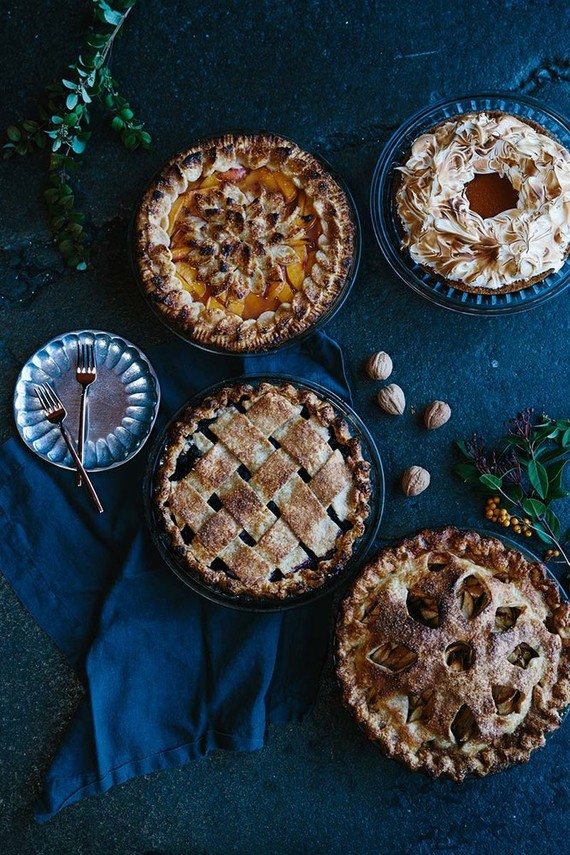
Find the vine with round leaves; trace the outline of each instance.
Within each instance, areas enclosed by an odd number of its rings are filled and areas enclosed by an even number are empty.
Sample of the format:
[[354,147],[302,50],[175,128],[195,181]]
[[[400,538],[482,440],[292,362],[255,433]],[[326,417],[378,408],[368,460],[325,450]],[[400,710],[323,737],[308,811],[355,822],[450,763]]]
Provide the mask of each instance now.
[[91,137],[90,124],[92,105],[98,101],[112,116],[111,126],[127,150],[150,147],[151,139],[142,122],[136,118],[127,100],[119,94],[117,84],[110,72],[108,65],[112,46],[136,0],[93,0],[93,20],[76,63],[69,66],[69,72],[60,82],[47,86],[44,102],[39,105],[37,120],[28,119],[7,128],[3,156],[9,158],[15,155],[23,156],[38,150],[49,150],[48,185],[44,194],[48,209],[55,242],[67,265],[83,271],[88,267],[89,253],[84,214],[75,208],[75,196],[71,183],[71,176],[77,168]]

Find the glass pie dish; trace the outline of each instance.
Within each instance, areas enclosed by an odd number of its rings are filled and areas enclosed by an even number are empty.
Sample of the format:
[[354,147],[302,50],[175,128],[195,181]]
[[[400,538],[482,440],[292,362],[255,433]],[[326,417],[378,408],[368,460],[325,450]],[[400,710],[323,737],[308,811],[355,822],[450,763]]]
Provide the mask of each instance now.
[[320,156],[315,156],[287,138],[263,132],[234,132],[195,141],[189,148],[173,157],[147,187],[133,218],[130,240],[133,271],[141,293],[154,313],[173,332],[190,343],[213,353],[257,355],[299,342],[328,322],[344,304],[357,275],[361,250],[360,226],[356,206],[346,185]]
[[561,725],[570,702],[570,682],[568,678],[570,605],[556,578],[531,552],[506,538],[482,531],[462,531],[450,526],[440,530],[424,530],[382,549],[352,584],[339,609],[336,633],[336,668],[345,704],[368,736],[390,757],[433,777],[446,776],[458,782],[469,776],[481,777],[527,761],[534,750],[544,745],[545,737]]
[[[369,553],[377,533],[382,514],[384,499],[384,480],[381,459],[371,435],[359,417],[346,402],[330,391],[314,383],[300,381],[286,375],[273,375],[268,377],[254,376],[241,377],[220,383],[196,395],[180,410],[175,414],[158,439],[149,458],[149,463],[144,484],[144,496],[146,520],[153,540],[163,560],[178,577],[193,590],[210,600],[226,606],[253,611],[279,611],[309,603],[329,593],[351,577]],[[265,595],[267,585],[261,588],[262,593],[258,595],[240,593],[232,580],[221,579],[219,571],[216,576],[210,572],[209,567],[218,570],[220,564],[218,557],[210,565],[210,557],[207,558],[206,573],[202,564],[200,573],[195,560],[195,549],[203,550],[204,543],[210,544],[203,533],[209,520],[213,519],[212,513],[202,500],[197,502],[205,514],[196,525],[193,521],[196,517],[186,516],[184,522],[191,522],[193,530],[192,537],[200,541],[196,548],[192,540],[184,539],[184,532],[187,527],[181,528],[182,539],[178,538],[167,517],[169,513],[178,514],[176,491],[186,479],[186,470],[177,475],[180,460],[193,459],[189,474],[195,483],[196,462],[205,461],[212,451],[212,443],[199,434],[200,430],[207,438],[214,440],[213,448],[217,450],[221,449],[221,455],[216,455],[216,470],[208,468],[208,491],[200,493],[211,509],[215,510],[217,517],[224,516],[224,525],[227,529],[230,515],[239,520],[239,524],[226,542],[232,550],[237,543],[236,549],[249,556],[249,561],[257,562],[259,554],[268,555],[267,551],[259,553],[261,546],[260,540],[266,540],[267,532],[272,532],[278,528],[274,520],[264,521],[269,509],[275,516],[282,529],[285,522],[292,525],[303,549],[307,549],[304,538],[299,537],[295,524],[280,500],[275,486],[269,488],[269,495],[264,497],[259,487],[268,483],[265,479],[260,482],[259,474],[264,465],[259,469],[255,469],[258,464],[252,465],[246,454],[242,458],[230,442],[230,449],[237,454],[242,463],[237,470],[238,460],[233,467],[234,475],[217,477],[223,465],[222,456],[227,459],[227,446],[224,448],[224,437],[210,418],[204,418],[203,408],[208,407],[228,390],[252,387],[254,396],[257,389],[263,389],[263,384],[269,384],[280,393],[285,384],[301,395],[314,393],[322,404],[328,406],[332,412],[329,417],[339,419],[345,425],[343,429],[350,438],[348,446],[353,439],[359,440],[357,452],[351,452],[351,457],[360,455],[360,459],[367,463],[367,485],[369,492],[367,499],[367,512],[361,518],[359,528],[354,530],[354,538],[350,541],[350,550],[342,549],[338,561],[336,557],[332,572],[321,576],[315,586],[310,580],[307,587],[299,586],[286,589],[278,598],[269,594]],[[263,497],[263,506],[259,508],[263,524],[258,530],[240,515],[247,504],[247,495],[251,493],[247,484],[244,485],[241,479],[250,480],[253,472],[253,479],[251,483],[256,486],[257,495]],[[286,457],[291,448],[292,434],[290,438],[281,430],[276,430],[271,437],[273,448],[269,448],[269,460]],[[176,439],[182,434],[186,437],[191,436],[192,454],[187,444],[181,455],[175,458],[175,471],[168,463],[173,444],[173,435]],[[285,478],[281,483],[287,491],[292,477],[296,482],[299,475],[305,485],[300,485],[300,496],[307,486],[308,472],[297,461],[292,467],[291,474],[285,473]],[[189,408],[200,408],[200,425],[205,423],[205,427],[194,427],[188,434],[184,428],[191,423],[184,418],[184,412]],[[245,418],[238,414],[235,418],[240,430],[244,431]],[[164,501],[164,485],[174,481],[174,488],[169,487],[168,500]],[[288,413],[286,425],[303,421],[300,411],[298,417],[290,419]],[[183,546],[192,542],[192,560],[187,560],[188,556]],[[294,577],[304,564],[294,567],[290,564]],[[342,525],[335,513],[328,514],[338,525]],[[333,437],[333,433],[327,433],[325,429],[321,434],[320,444],[325,436]],[[331,498],[322,499],[323,510],[329,505]],[[289,571],[280,562],[273,565],[281,568],[286,575]],[[239,413],[250,411],[242,409],[240,397],[237,404]],[[222,441],[222,446],[214,444],[217,435]],[[200,456],[196,455],[195,448],[205,449]],[[310,472],[312,477],[320,471],[320,462],[315,471]],[[217,553],[223,558],[227,555],[227,549]],[[336,442],[330,442],[332,449],[339,447]],[[274,436],[280,436],[280,442],[275,443]],[[256,457],[259,452],[259,446],[253,451]],[[294,555],[299,550],[295,547],[290,554]],[[245,550],[243,543],[254,548]],[[286,561],[290,560],[284,551],[283,557]],[[244,459],[250,472],[245,471]],[[212,486],[215,478],[219,486]],[[311,553],[312,546],[310,542],[308,552]],[[276,469],[270,477],[274,479]],[[294,438],[301,438],[298,432]],[[253,496],[254,504],[259,502]],[[199,472],[205,473],[204,466]],[[267,444],[262,439],[261,446]],[[236,478],[238,482],[237,491],[235,483]],[[239,504],[235,499],[239,495]],[[324,513],[325,523],[328,517]],[[273,573],[269,581],[273,582]],[[232,564],[232,571],[237,568]],[[222,568],[227,572],[228,566]],[[284,578],[278,570],[279,577]],[[216,435],[212,435],[211,427]],[[328,448],[328,456],[332,451]],[[323,472],[327,466],[322,466]]]
[[402,245],[403,230],[395,205],[398,175],[397,167],[403,165],[414,141],[420,136],[446,120],[468,113],[488,111],[506,113],[538,126],[563,146],[570,151],[570,125],[565,118],[531,98],[504,93],[485,93],[442,100],[423,108],[410,117],[396,132],[386,145],[376,165],[371,188],[371,212],[375,234],[384,256],[395,273],[415,292],[435,304],[464,314],[493,316],[524,311],[541,304],[566,290],[570,282],[570,260],[568,256],[559,270],[518,290],[496,293],[477,293],[473,291],[461,290],[450,281],[419,265]]

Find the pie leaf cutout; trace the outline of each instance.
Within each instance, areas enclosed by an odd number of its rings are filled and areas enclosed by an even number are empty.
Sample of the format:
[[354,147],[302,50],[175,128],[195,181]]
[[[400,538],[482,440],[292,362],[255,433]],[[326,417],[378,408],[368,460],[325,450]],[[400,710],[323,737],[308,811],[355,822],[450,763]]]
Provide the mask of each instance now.
[[518,667],[525,669],[527,668],[531,660],[538,657],[539,653],[533,648],[525,642],[522,642],[518,645],[517,645],[507,658],[510,663]]
[[450,559],[449,555],[445,554],[431,554],[428,556],[427,565],[429,570],[432,571],[437,572],[441,571],[447,567],[449,563]]
[[523,698],[520,691],[510,686],[492,685],[492,694],[498,714],[502,716],[506,716],[511,714],[520,712]]
[[438,603],[436,599],[421,591],[416,589],[410,589],[407,594],[406,605],[409,615],[415,620],[431,628],[435,628],[439,627],[440,621]]
[[411,723],[425,721],[431,717],[435,699],[435,692],[431,689],[427,689],[419,694],[412,694],[408,695],[408,711],[406,721],[409,725]]
[[504,632],[514,627],[519,617],[524,610],[524,607],[510,606],[501,606],[495,611],[494,628],[495,632]]
[[451,731],[456,742],[460,745],[464,744],[479,733],[479,729],[473,713],[471,709],[467,704],[463,704],[457,712],[451,725]]
[[409,667],[416,661],[418,657],[417,653],[404,645],[394,642],[386,641],[369,653],[368,657],[371,662],[395,674],[399,673]]
[[475,574],[471,574],[462,580],[458,590],[459,605],[462,613],[465,618],[470,620],[475,618],[488,606],[491,601],[491,597],[488,589],[480,577]]
[[472,666],[474,658],[474,651],[472,647],[469,643],[462,641],[454,641],[446,648],[444,656],[446,664],[450,670],[459,672],[466,671]]

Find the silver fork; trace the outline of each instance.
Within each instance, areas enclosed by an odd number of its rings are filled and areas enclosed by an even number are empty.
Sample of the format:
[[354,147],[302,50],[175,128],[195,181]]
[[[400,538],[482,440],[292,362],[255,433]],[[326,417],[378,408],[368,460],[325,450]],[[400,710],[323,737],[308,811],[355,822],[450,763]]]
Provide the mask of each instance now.
[[[97,379],[97,370],[93,342],[84,344],[78,343],[78,351],[76,373],[76,378],[82,387],[80,406],[79,424],[77,450],[82,463],[86,430],[87,389]],[[77,470],[76,481],[77,485],[81,486],[82,480],[82,476],[79,470]]]
[[103,508],[95,490],[84,468],[80,458],[73,444],[73,441],[63,422],[67,415],[67,412],[62,402],[53,389],[47,384],[34,385],[34,390],[49,422],[58,426],[86,487],[93,502],[99,513],[103,513]]

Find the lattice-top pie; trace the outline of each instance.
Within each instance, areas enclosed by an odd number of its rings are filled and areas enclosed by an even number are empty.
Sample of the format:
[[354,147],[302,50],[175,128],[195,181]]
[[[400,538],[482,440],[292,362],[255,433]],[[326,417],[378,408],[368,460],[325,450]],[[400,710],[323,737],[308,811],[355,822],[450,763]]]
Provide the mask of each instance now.
[[190,405],[170,428],[155,480],[155,510],[175,554],[194,577],[229,594],[278,599],[318,588],[340,571],[352,553],[354,541],[364,533],[364,523],[369,511],[370,465],[363,457],[359,439],[351,435],[345,420],[324,400],[311,391],[288,384],[225,387],[198,405]]
[[570,702],[570,603],[561,600],[559,589],[541,564],[532,563],[496,539],[448,528],[440,532],[424,531],[396,547],[384,550],[362,573],[343,602],[337,627],[337,669],[345,702],[368,734],[386,753],[413,768],[461,781],[468,773],[481,776],[528,759],[531,750],[544,744],[544,734],[559,726],[562,712]]
[[170,324],[196,341],[233,351],[258,350],[274,346],[306,330],[332,305],[345,286],[354,256],[355,226],[346,194],[315,157],[285,139],[268,135],[229,135],[208,141],[178,155],[167,164],[144,195],[136,221],[136,261],[144,290]]

